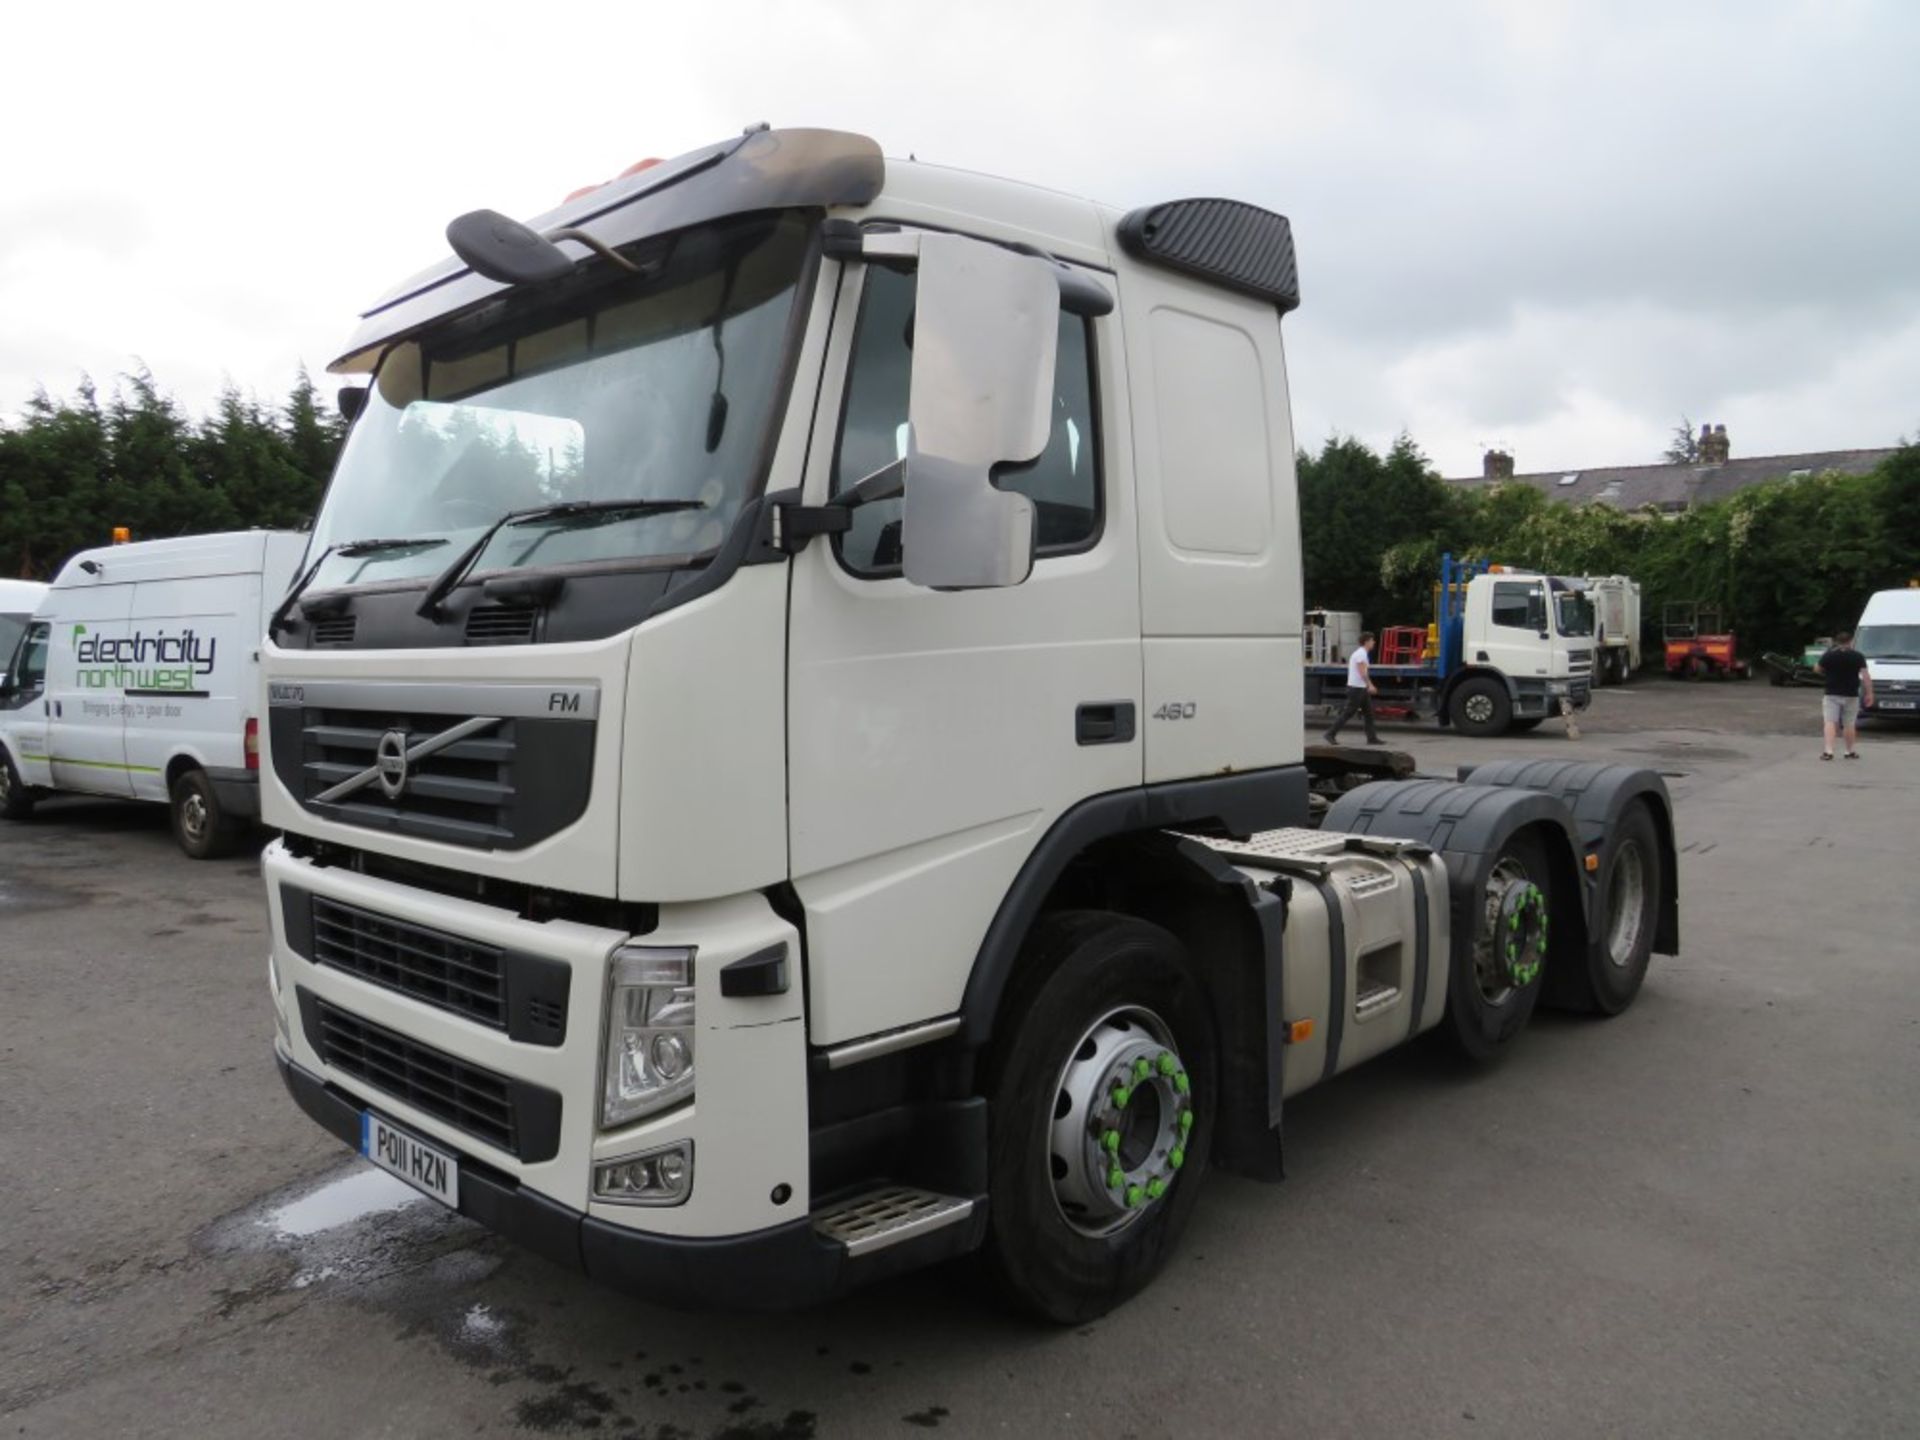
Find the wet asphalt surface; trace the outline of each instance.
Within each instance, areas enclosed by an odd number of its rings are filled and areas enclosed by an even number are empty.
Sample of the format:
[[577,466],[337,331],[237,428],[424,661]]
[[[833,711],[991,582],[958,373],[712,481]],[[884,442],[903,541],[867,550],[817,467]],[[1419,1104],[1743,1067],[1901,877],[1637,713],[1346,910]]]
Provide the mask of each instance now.
[[0,825],[0,1436],[634,1436],[654,1440],[892,1435],[1600,1435],[1879,1436],[1920,1432],[1920,866],[1920,732],[1867,734],[1860,763],[1818,764],[1813,692],[1646,681],[1600,695],[1574,742],[1558,726],[1492,743],[1390,725],[1428,770],[1505,754],[1625,758],[1667,772],[1681,810],[1683,955],[1656,963],[1639,1004],[1609,1023],[1544,1016],[1495,1072],[1465,1073],[1429,1043],[1401,1050],[1288,1105],[1288,1183],[1270,1188],[1215,1174],[1179,1255],[1146,1296],[1090,1327],[1055,1331],[1010,1316],[965,1267],[921,1274],[797,1317],[682,1315],[607,1292],[511,1247],[372,1172],[293,1109],[273,1072],[257,860],[188,863],[155,810],[83,800],[48,804],[32,825]]

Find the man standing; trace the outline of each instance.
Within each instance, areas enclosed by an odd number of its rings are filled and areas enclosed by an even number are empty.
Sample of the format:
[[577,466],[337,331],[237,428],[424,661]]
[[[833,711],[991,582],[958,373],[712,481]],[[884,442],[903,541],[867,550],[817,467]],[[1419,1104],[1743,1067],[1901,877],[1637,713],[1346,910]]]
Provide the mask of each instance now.
[[1379,746],[1381,742],[1375,730],[1372,698],[1377,692],[1370,678],[1370,654],[1375,638],[1372,632],[1363,632],[1349,658],[1345,705],[1324,737],[1328,745],[1338,745],[1338,730],[1357,712],[1362,717],[1368,745]]
[[1857,718],[1863,692],[1868,705],[1873,701],[1872,681],[1865,657],[1852,647],[1852,631],[1844,630],[1836,634],[1833,646],[1822,655],[1817,664],[1825,679],[1823,702],[1823,761],[1832,761],[1836,730],[1844,731],[1845,759],[1857,759]]

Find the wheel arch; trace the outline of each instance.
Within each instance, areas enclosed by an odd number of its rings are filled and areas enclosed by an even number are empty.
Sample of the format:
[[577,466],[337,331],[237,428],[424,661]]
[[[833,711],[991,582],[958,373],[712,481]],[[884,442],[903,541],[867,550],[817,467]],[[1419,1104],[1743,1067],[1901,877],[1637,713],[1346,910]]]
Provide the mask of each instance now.
[[1044,916],[1065,909],[1102,909],[1159,924],[1184,942],[1207,987],[1221,1046],[1225,1099],[1216,1133],[1217,1159],[1224,1167],[1260,1178],[1279,1178],[1278,1136],[1281,957],[1284,905],[1279,896],[1250,882],[1203,845],[1168,832],[1173,826],[1243,835],[1306,822],[1309,791],[1304,767],[1292,766],[1240,776],[1159,785],[1092,798],[1061,817],[1034,851],[1009,889],[983,942],[963,997],[961,1040],[975,1050],[990,1045],[1004,1015],[1041,976],[1022,972],[1019,962],[1027,937]]
[[170,755],[163,768],[163,781],[167,794],[171,797],[173,787],[180,777],[193,770],[206,771],[208,767],[202,757],[190,750],[181,750]]
[[[1442,780],[1383,781],[1356,789],[1337,801],[1325,817],[1322,829],[1418,841],[1440,853],[1447,866],[1450,907],[1449,967],[1454,964],[1477,928],[1481,898],[1496,857],[1509,839],[1524,832],[1538,835],[1546,849],[1554,883],[1553,933],[1569,936],[1582,954],[1589,948],[1589,887],[1581,881],[1578,834],[1570,810],[1555,796],[1527,790]],[[1550,984],[1555,958],[1550,954],[1546,960]]]
[[1630,805],[1644,805],[1652,818],[1658,843],[1663,893],[1653,944],[1655,953],[1674,956],[1679,950],[1678,873],[1672,798],[1661,775],[1647,768],[1597,762],[1504,760],[1459,767],[1459,779],[1475,784],[1536,791],[1559,799],[1573,815],[1582,857],[1594,856],[1598,865]]

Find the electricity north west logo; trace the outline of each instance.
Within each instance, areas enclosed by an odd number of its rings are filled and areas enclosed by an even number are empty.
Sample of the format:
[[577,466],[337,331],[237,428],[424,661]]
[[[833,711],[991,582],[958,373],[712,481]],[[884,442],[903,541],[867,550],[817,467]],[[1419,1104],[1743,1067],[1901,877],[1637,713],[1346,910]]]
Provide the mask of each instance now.
[[70,636],[75,653],[78,688],[100,690],[192,692],[202,687],[197,682],[213,672],[218,640],[199,636],[190,628],[176,634],[135,631],[129,636],[112,637],[90,633],[84,624],[74,624]]

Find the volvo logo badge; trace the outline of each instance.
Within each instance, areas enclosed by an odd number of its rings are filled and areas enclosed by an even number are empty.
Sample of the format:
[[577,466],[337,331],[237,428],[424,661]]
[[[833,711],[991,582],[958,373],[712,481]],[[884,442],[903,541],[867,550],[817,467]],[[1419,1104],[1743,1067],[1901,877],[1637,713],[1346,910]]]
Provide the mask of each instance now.
[[376,779],[383,793],[391,800],[398,800],[405,790],[409,775],[408,736],[405,731],[391,730],[382,735],[376,747],[375,758]]

